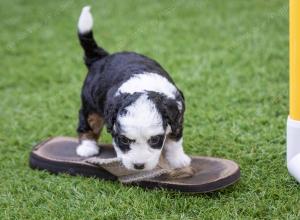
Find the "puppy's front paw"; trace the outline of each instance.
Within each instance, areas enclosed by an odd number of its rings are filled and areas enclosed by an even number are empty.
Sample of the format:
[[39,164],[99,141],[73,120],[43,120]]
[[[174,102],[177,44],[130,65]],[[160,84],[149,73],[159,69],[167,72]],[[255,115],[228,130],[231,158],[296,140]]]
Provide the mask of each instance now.
[[179,153],[175,154],[167,155],[167,157],[166,157],[169,163],[172,168],[180,168],[184,167],[189,166],[191,162],[191,158],[184,153]]
[[84,157],[88,157],[90,156],[97,155],[99,152],[99,147],[98,147],[96,142],[95,141],[87,140],[83,140],[81,144],[77,147],[76,151],[77,155]]

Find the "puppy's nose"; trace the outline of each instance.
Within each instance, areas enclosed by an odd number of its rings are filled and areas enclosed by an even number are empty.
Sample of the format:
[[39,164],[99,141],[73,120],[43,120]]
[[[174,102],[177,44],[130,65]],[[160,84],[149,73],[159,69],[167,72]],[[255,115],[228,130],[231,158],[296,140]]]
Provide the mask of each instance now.
[[134,163],[134,168],[136,169],[140,169],[138,170],[144,169],[145,165],[141,163],[136,163],[135,165]]

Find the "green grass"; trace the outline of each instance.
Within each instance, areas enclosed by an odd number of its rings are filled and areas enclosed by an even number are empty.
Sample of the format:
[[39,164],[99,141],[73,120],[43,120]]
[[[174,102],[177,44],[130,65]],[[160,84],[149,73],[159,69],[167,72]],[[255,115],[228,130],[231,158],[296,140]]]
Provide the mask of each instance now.
[[[299,186],[287,172],[285,158],[285,126],[288,113],[288,2],[280,0],[264,1],[260,0],[242,1],[238,0],[166,1],[97,1],[49,1],[1,0],[0,5],[0,54],[1,58],[0,87],[0,219],[185,219],[300,219]],[[63,175],[51,175],[46,172],[32,171],[28,165],[29,152],[34,144],[50,136],[64,135],[75,136],[80,90],[86,71],[82,61],[82,52],[76,36],[76,24],[81,8],[86,4],[92,5],[95,22],[94,30],[98,40],[108,51],[131,50],[145,54],[159,61],[171,74],[185,95],[187,107],[184,135],[186,151],[190,154],[223,157],[237,161],[241,167],[241,180],[234,186],[216,193],[194,196],[160,190],[148,191],[134,187],[125,187],[120,184],[93,179]],[[102,140],[109,143],[110,137],[105,133]]]

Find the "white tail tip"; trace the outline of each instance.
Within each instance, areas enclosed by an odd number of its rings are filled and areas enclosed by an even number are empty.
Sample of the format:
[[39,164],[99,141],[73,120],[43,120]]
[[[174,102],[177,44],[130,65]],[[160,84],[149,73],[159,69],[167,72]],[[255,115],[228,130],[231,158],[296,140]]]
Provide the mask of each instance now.
[[84,6],[82,10],[79,18],[78,25],[78,32],[82,34],[87,33],[91,31],[93,26],[93,20],[92,16],[90,12],[90,6]]

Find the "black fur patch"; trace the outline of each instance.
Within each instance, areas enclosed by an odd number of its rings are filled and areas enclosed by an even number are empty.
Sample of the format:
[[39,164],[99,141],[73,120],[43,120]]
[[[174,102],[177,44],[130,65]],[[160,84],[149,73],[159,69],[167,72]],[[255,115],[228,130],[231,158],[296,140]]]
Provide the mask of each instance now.
[[[154,103],[161,114],[162,116],[164,129],[166,129],[166,126],[169,124],[171,128],[171,134],[168,136],[176,140],[178,140],[182,137],[183,127],[183,117],[185,109],[183,97],[181,95],[177,95],[176,99],[175,100],[168,97],[161,93],[151,91],[147,91],[148,95],[148,98]],[[180,102],[182,106],[182,109],[180,110],[177,102]]]

